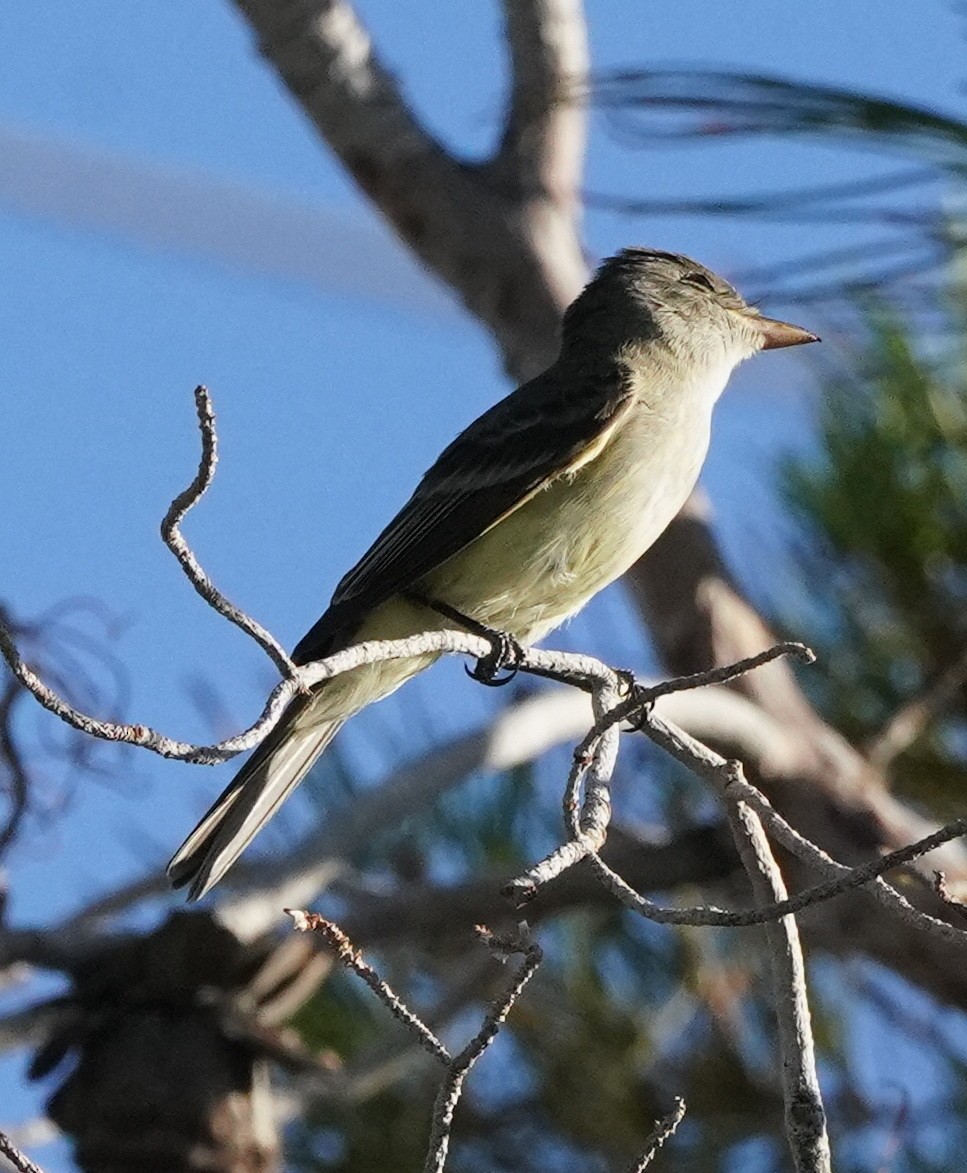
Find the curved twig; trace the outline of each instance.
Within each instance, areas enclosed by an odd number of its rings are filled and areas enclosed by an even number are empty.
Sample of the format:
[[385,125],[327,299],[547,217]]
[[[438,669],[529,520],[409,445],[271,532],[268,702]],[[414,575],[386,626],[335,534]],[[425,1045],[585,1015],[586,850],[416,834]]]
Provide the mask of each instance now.
[[201,452],[198,470],[190,485],[174,498],[161,524],[161,534],[164,542],[174,555],[197,593],[216,611],[247,634],[266,652],[286,679],[294,676],[296,668],[285,650],[267,629],[238,608],[217,589],[198,561],[180,531],[180,525],[187,513],[198,503],[213,481],[218,459],[214,409],[207,387],[200,385],[193,391],[201,436]]

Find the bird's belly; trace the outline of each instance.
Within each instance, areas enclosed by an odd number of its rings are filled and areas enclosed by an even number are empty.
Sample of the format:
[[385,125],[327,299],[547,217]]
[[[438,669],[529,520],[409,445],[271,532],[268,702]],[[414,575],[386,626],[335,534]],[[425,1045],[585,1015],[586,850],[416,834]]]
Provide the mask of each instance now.
[[459,610],[527,642],[538,639],[581,608],[598,591],[625,572],[657,539],[684,503],[693,488],[707,450],[708,428],[675,429],[656,437],[653,420],[627,426],[599,457],[571,476],[558,479],[428,576],[424,589]]

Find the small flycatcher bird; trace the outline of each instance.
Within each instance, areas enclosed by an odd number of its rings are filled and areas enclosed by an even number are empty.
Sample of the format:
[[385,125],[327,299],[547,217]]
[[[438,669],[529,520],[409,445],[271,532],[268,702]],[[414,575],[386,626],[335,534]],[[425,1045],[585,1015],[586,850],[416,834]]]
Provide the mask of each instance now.
[[[560,355],[547,371],[521,386],[477,419],[444,450],[407,503],[335,589],[330,606],[293,651],[297,665],[319,660],[355,642],[404,637],[453,624],[456,613],[527,645],[546,635],[638,560],[666,528],[693,489],[708,449],[712,410],[735,366],[758,351],[818,341],[814,333],[761,315],[729,283],[685,256],[631,247],[608,259],[564,315]],[[348,717],[391,692],[438,658],[433,654],[357,668],[296,699],[172,859],[167,871],[175,886],[188,885],[188,899],[198,899],[211,889],[305,775]],[[419,599],[438,602],[452,612],[448,618]]]

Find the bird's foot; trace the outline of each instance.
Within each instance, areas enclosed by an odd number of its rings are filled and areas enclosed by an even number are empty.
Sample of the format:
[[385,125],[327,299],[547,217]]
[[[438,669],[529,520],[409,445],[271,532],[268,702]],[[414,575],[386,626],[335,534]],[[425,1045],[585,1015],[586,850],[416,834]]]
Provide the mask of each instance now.
[[[471,678],[488,686],[495,687],[506,685],[517,675],[524,653],[522,645],[511,635],[464,614],[448,604],[430,597],[412,588],[402,593],[409,601],[426,607],[460,624],[464,629],[489,641],[491,645],[491,652],[479,659],[472,670],[465,668]],[[499,676],[506,669],[508,674]]]
[[[485,656],[478,659],[473,669],[464,668],[468,675],[476,681],[491,687],[499,687],[510,683],[517,674],[524,654],[521,644],[513,637],[507,633],[482,624],[475,624],[474,632],[491,641],[491,651]],[[506,675],[499,674],[506,669]]]

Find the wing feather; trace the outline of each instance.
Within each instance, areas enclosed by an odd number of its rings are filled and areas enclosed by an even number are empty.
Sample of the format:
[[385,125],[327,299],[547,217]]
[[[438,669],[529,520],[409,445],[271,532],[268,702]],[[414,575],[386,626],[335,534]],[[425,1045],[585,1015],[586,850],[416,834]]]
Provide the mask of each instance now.
[[487,531],[557,477],[575,471],[601,452],[635,398],[626,369],[617,362],[578,372],[556,366],[520,388],[485,413],[450,444],[424,476],[413,495],[361,559],[339,582],[328,610],[296,647],[292,658],[303,664],[332,652],[335,641],[351,632],[368,611],[410,586]]

